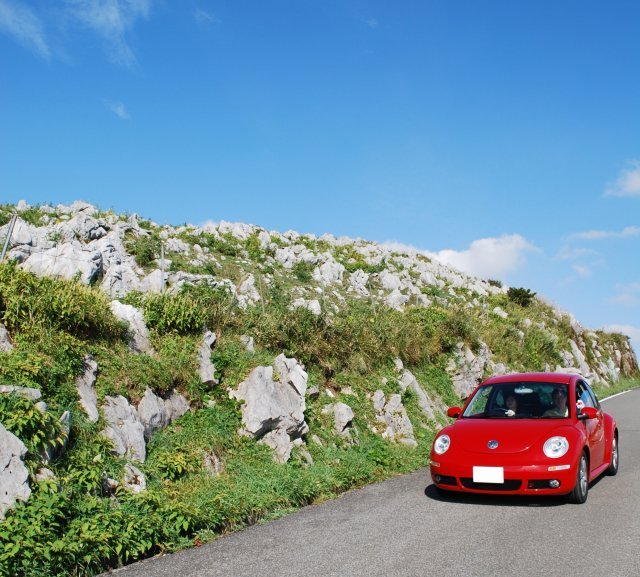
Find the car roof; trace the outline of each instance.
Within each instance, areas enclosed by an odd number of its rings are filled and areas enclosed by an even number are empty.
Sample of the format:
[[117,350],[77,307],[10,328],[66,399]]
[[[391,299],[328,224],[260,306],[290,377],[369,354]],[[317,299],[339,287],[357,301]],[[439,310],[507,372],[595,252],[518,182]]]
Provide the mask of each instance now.
[[563,384],[569,384],[577,378],[581,378],[580,375],[563,373],[539,372],[531,372],[527,373],[516,373],[491,377],[481,383],[481,386],[485,385],[502,383],[519,382],[525,381],[532,382],[541,382]]

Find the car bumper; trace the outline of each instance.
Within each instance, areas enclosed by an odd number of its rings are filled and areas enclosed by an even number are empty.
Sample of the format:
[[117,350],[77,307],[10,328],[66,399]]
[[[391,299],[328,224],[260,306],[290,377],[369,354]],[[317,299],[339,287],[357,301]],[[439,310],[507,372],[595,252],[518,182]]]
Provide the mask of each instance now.
[[547,494],[551,495],[568,493],[572,491],[576,481],[577,465],[563,461],[558,463],[548,462],[541,464],[516,464],[506,465],[497,460],[485,461],[481,460],[473,465],[485,467],[497,467],[502,469],[503,477],[503,482],[480,482],[474,478],[474,466],[466,464],[457,464],[433,458],[430,467],[432,481],[437,487],[447,490],[473,493],[494,494],[511,494],[534,495]]

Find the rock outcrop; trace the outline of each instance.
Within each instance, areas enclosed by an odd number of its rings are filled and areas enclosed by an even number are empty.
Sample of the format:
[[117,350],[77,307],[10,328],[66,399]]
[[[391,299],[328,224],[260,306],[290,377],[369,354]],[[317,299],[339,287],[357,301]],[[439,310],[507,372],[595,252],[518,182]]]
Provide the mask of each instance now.
[[304,413],[306,406],[305,397],[308,375],[296,360],[279,355],[274,364],[279,380],[274,379],[274,367],[259,366],[252,370],[247,379],[240,383],[235,391],[230,391],[230,396],[242,402],[242,421],[245,433],[258,440],[260,439],[274,450],[274,459],[280,462],[288,461],[293,446],[292,441],[304,435],[308,430]]
[[27,501],[31,494],[31,490],[28,482],[29,472],[23,461],[27,451],[24,443],[0,424],[0,521],[4,519],[5,513],[8,509],[14,508],[16,501]]

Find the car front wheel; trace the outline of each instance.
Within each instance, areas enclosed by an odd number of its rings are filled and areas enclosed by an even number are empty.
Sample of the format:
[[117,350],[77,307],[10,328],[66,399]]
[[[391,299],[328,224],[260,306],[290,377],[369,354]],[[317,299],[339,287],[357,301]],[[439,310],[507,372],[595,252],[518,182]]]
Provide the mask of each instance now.
[[611,458],[609,467],[607,470],[607,474],[613,476],[617,474],[619,465],[619,455],[618,440],[617,435],[614,435],[612,442],[611,453]]
[[585,451],[583,451],[578,462],[575,486],[573,490],[568,496],[569,501],[573,503],[580,504],[584,503],[587,499],[589,486],[589,462]]

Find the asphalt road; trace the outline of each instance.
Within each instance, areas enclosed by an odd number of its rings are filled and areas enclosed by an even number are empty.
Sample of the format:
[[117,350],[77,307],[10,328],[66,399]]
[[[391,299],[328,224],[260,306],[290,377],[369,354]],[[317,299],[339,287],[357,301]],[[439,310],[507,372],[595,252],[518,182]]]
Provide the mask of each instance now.
[[591,485],[588,501],[582,505],[567,504],[561,499],[463,496],[443,499],[433,491],[427,469],[349,493],[331,502],[305,508],[290,516],[225,537],[202,547],[144,561],[114,572],[119,577],[165,576],[196,577],[257,577],[315,577],[474,576],[519,575],[640,577],[640,389],[604,401],[604,408],[617,418],[620,431],[620,471],[616,477],[602,477]]

